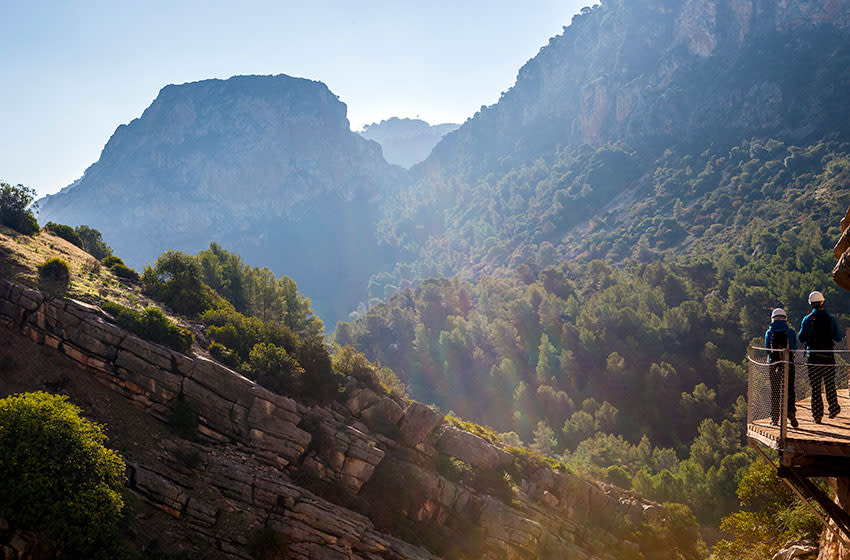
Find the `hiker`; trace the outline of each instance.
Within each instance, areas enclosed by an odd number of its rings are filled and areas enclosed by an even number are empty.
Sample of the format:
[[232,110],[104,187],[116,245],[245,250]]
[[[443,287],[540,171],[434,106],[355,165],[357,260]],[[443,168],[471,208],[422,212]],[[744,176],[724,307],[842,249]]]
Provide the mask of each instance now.
[[792,427],[798,427],[798,422],[796,418],[795,393],[795,371],[793,357],[791,353],[784,357],[782,350],[797,350],[797,336],[795,330],[788,324],[786,312],[781,308],[775,308],[771,314],[771,322],[765,334],[765,347],[769,349],[777,349],[768,353],[768,360],[770,364],[769,375],[771,390],[771,425],[778,425],[781,413],[781,398],[784,379],[784,372],[783,363],[787,363],[788,371],[787,417]]
[[803,319],[799,334],[799,340],[806,345],[808,375],[812,390],[811,401],[812,415],[815,423],[821,423],[823,414],[823,404],[821,394],[821,383],[825,389],[830,418],[836,417],[840,412],[835,385],[835,360],[833,351],[835,342],[841,341],[842,337],[835,318],[824,310],[825,299],[822,293],[814,290],[809,296],[808,301],[812,308],[812,312]]

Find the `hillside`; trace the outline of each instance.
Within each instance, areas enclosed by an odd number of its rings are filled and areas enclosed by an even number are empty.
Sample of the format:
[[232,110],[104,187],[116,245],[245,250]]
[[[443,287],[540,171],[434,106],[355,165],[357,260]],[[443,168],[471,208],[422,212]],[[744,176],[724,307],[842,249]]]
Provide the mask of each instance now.
[[[374,276],[369,295],[380,298],[430,276],[467,275],[530,262],[551,243],[556,252],[543,260],[601,257],[620,262],[643,236],[651,249],[690,250],[710,226],[723,228],[722,241],[741,239],[731,227],[739,198],[752,210],[769,197],[789,198],[781,189],[790,180],[796,189],[805,189],[810,173],[818,174],[818,181],[842,190],[841,176],[850,119],[840,96],[850,82],[849,2],[776,2],[695,0],[688,2],[606,2],[581,14],[519,71],[516,84],[494,105],[483,109],[440,143],[417,171],[421,177],[393,201],[380,227],[384,239],[406,255],[392,273]],[[838,198],[827,201],[831,212],[843,211],[847,204]],[[587,233],[613,232],[609,242],[601,244]],[[616,248],[610,245],[624,228],[629,231]]]
[[[282,396],[201,355],[202,345],[185,354],[144,340],[113,324],[114,316],[55,291],[48,294],[30,288],[34,266],[19,258],[9,279],[0,279],[0,396],[22,391],[45,390],[67,394],[91,418],[107,424],[111,443],[128,463],[131,517],[128,539],[143,550],[201,558],[256,558],[256,535],[279,535],[277,554],[300,559],[320,557],[421,559],[432,558],[622,558],[624,553],[646,558],[702,557],[692,518],[672,506],[670,510],[613,487],[586,480],[525,450],[508,448],[484,430],[388,392],[362,372],[345,380],[345,389],[328,401]],[[45,258],[59,253],[72,262],[71,293],[81,293],[87,274],[99,278],[102,271],[76,272],[84,259],[43,233],[28,241],[4,230],[3,248],[12,254],[9,239]],[[134,300],[133,291],[118,287],[104,297]]]
[[[515,86],[442,141],[415,171],[416,181],[395,200],[381,226],[385,240],[400,247],[404,256],[392,272],[373,276],[369,295],[384,301],[336,330],[336,339],[393,368],[415,396],[507,431],[573,467],[630,486],[655,499],[684,502],[694,511],[719,558],[737,558],[729,541],[762,541],[761,557],[769,558],[788,540],[801,535],[759,510],[748,534],[738,498],[741,486],[760,469],[743,442],[744,378],[741,362],[747,343],[760,341],[773,307],[786,307],[796,328],[806,311],[806,295],[813,289],[826,290],[831,311],[847,326],[849,297],[834,287],[831,276],[836,225],[850,204],[848,115],[837,94],[848,84],[848,2],[733,2],[699,0],[684,2],[606,2],[584,12],[520,71]],[[787,499],[765,491],[767,501]]]
[[447,134],[458,128],[459,125],[452,123],[433,125],[419,119],[401,118],[393,117],[377,123],[365,125],[359,134],[365,138],[376,141],[381,145],[384,158],[390,163],[408,168],[426,159],[436,144]]
[[557,146],[568,148],[624,141],[639,149],[662,150],[671,144],[724,140],[735,142],[741,137],[771,135],[800,139],[837,128],[847,132],[847,109],[841,94],[848,84],[846,32],[850,23],[850,2],[829,0],[775,2],[768,0],[608,0],[584,10],[519,70],[515,85],[494,106],[486,107],[438,146],[425,165],[429,173],[445,176],[473,174],[479,178],[492,171],[504,171],[553,152]]
[[166,86],[139,118],[117,128],[98,160],[72,185],[39,201],[39,219],[72,225],[87,224],[100,230],[127,263],[138,269],[167,249],[197,251],[216,241],[236,250],[251,263],[262,263],[280,275],[284,270],[300,284],[309,286],[317,310],[331,325],[364,299],[368,276],[384,267],[389,255],[378,246],[374,229],[381,201],[404,181],[400,170],[384,162],[378,145],[350,132],[344,104],[320,82],[280,75],[276,76],[245,76]]

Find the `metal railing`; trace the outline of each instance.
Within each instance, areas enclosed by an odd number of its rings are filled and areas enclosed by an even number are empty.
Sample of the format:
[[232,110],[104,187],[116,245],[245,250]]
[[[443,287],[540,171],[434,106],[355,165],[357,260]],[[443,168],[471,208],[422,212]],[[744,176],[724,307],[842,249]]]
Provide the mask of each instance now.
[[[775,350],[752,346],[748,353],[749,372],[748,379],[748,424],[764,428],[766,433],[773,435],[778,431],[778,448],[783,450],[789,431],[796,422],[825,422],[838,411],[838,394],[846,404],[848,381],[848,372],[850,368],[850,350],[826,350],[809,352],[805,350]],[[850,416],[850,410],[843,410],[841,414]]]

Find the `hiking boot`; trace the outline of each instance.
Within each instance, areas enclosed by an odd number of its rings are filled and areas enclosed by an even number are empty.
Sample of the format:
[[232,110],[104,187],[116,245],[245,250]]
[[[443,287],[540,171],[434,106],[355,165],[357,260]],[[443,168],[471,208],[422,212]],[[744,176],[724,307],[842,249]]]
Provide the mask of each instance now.
[[789,416],[789,420],[790,424],[793,428],[797,428],[799,424],[799,423],[795,416]]
[[829,416],[830,419],[835,418],[840,412],[840,406],[838,406],[834,411],[830,411],[828,416]]

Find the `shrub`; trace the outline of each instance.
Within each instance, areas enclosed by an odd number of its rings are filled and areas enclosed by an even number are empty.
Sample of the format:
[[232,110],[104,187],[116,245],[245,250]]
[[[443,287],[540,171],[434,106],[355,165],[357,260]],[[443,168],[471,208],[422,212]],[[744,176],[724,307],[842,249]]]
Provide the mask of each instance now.
[[218,361],[223,364],[233,368],[236,368],[240,366],[240,362],[238,357],[235,352],[229,349],[225,346],[214,341],[211,341],[209,348],[210,354]]
[[69,282],[70,276],[69,267],[66,261],[57,257],[53,257],[44,262],[38,269],[39,277],[44,280],[65,282]]
[[211,339],[235,352],[241,362],[247,361],[251,349],[260,342],[270,343],[283,348],[290,354],[295,355],[297,348],[297,339],[290,329],[283,325],[264,322],[258,318],[246,316],[232,309],[224,309],[220,308],[206,311],[199,317],[202,322],[209,325],[205,334]]
[[324,402],[328,402],[339,395],[343,377],[333,369],[329,353],[322,339],[318,337],[312,337],[300,342],[297,351],[298,362],[304,370],[304,382],[301,388],[301,395]]
[[37,392],[16,395],[0,400],[0,514],[15,525],[35,531],[58,546],[67,558],[109,558],[108,550],[116,538],[119,518],[124,505],[120,492],[125,482],[124,463],[118,454],[104,446],[106,437],[102,426],[82,418],[80,409],[67,401],[67,397]]
[[121,278],[137,282],[140,280],[140,276],[136,271],[122,263],[116,263],[110,267],[111,272],[120,278]]
[[83,244],[82,246],[84,250],[97,259],[103,259],[112,254],[112,250],[103,240],[101,232],[98,230],[86,225],[80,225],[74,229],[79,236]]
[[35,190],[22,185],[12,186],[5,183],[0,183],[0,223],[26,235],[33,235],[40,230],[37,221],[32,212],[31,206],[35,197]]
[[173,349],[185,353],[190,349],[193,341],[193,336],[191,332],[172,323],[158,308],[148,307],[141,313],[110,301],[106,301],[102,305],[103,310],[111,314],[115,319],[116,324],[147,340],[167,345]]
[[124,261],[119,257],[114,255],[108,255],[101,260],[102,265],[108,268],[110,268],[116,265],[125,265]]
[[83,242],[79,235],[75,230],[75,229],[67,225],[61,224],[57,224],[51,221],[46,224],[44,229],[56,236],[62,238],[80,248],[83,248]]
[[632,481],[631,477],[625,469],[617,465],[611,465],[606,468],[604,472],[604,480],[621,488],[626,489],[631,489]]
[[247,366],[247,373],[259,383],[271,390],[279,393],[298,394],[301,388],[301,380],[304,370],[299,364],[297,360],[288,354],[285,349],[269,343],[259,343],[254,346],[249,355]]
[[157,260],[154,267],[146,266],[142,276],[142,289],[144,293],[165,303],[178,313],[194,316],[214,307],[219,307],[225,301],[202,281],[202,270],[197,258],[178,251],[165,251]]

